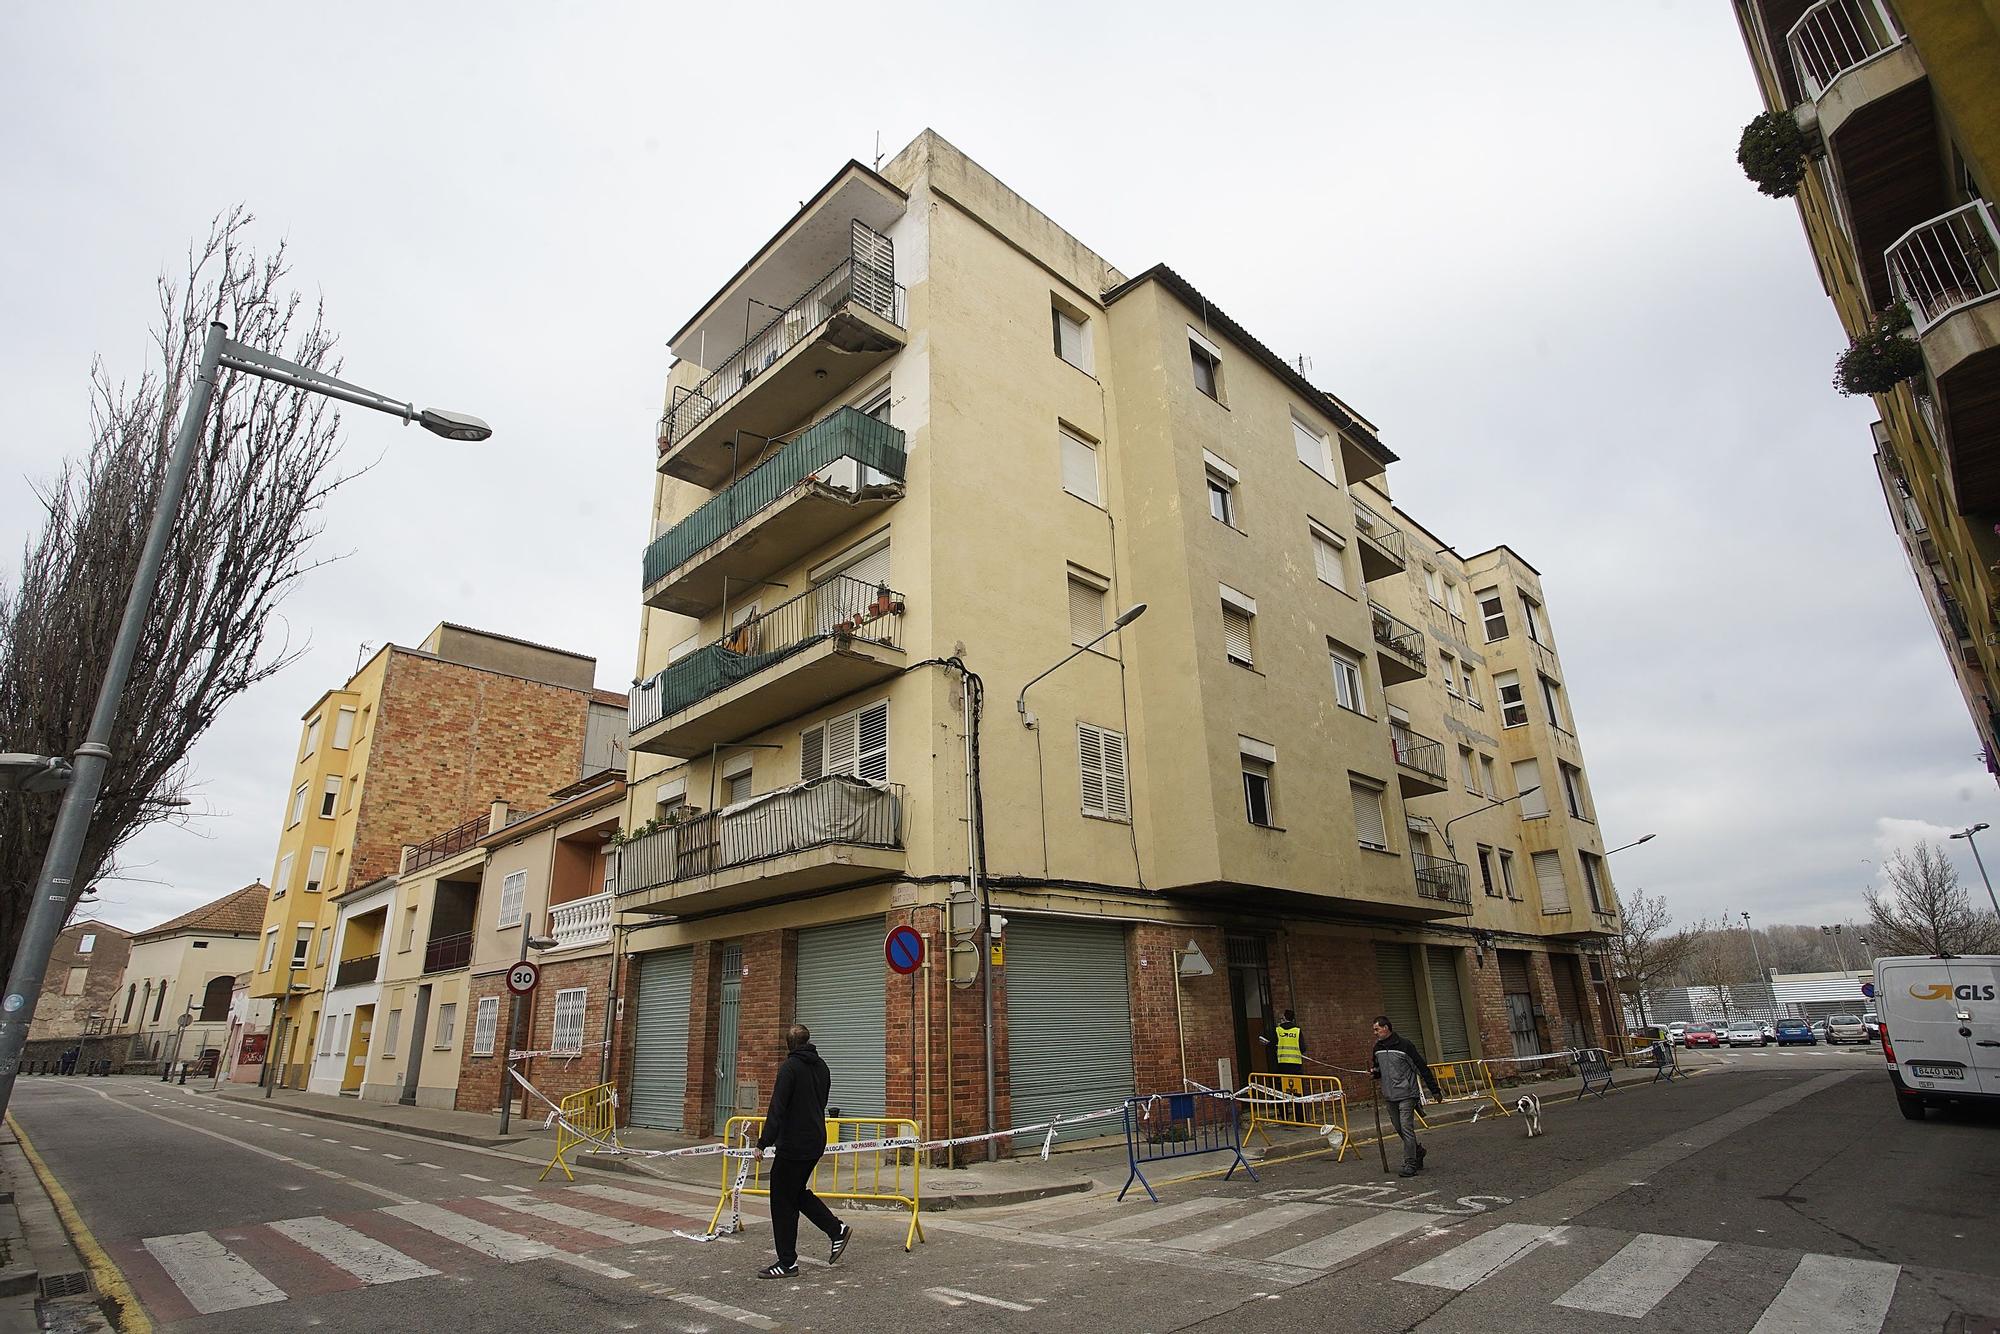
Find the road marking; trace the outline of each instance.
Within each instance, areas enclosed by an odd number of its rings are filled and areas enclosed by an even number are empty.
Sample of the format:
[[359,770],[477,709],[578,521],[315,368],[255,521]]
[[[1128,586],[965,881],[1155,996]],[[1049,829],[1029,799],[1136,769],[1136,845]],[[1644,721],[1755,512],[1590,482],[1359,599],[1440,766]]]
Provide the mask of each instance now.
[[14,1133],[22,1151],[50,1199],[71,1240],[92,1272],[98,1291],[114,1305],[118,1327],[127,1334],[152,1334],[152,1323],[122,1272],[89,1229],[66,1190],[55,1177],[30,1138],[9,1113],[4,1122]]
[[1268,1205],[1257,1213],[1185,1235],[1157,1242],[1170,1248],[1197,1252],[1208,1252],[1322,1215],[1327,1211],[1327,1206],[1307,1203]]
[[568,1187],[569,1191],[577,1194],[668,1213],[674,1212],[675,1200],[662,1196],[615,1186],[587,1184]]
[[1036,1307],[948,1287],[934,1287],[926,1290],[928,1294],[943,1301],[948,1305],[959,1306],[969,1302],[1022,1313],[1032,1313]]
[[1809,1254],[1803,1257],[1780,1293],[1755,1325],[1750,1334],[1874,1334],[1882,1328],[1896,1289],[1901,1266],[1887,1263]]
[[252,1267],[204,1231],[149,1238],[142,1243],[199,1314],[212,1314],[286,1300],[286,1294],[268,1281]]
[[597,1275],[614,1280],[625,1280],[634,1277],[632,1273],[605,1262],[593,1259],[587,1256],[555,1251],[547,1258],[558,1261]]
[[1324,1275],[1318,1270],[1224,1255],[1174,1251],[1145,1241],[1103,1240],[1021,1229],[1007,1225],[954,1218],[946,1213],[926,1222],[926,1227],[1035,1247],[1097,1255],[1109,1255],[1136,1262],[1170,1265],[1181,1270],[1193,1269],[1243,1278],[1262,1284],[1290,1287],[1319,1280]]
[[306,1247],[369,1286],[436,1275],[440,1272],[369,1236],[328,1218],[316,1216],[271,1222],[268,1227]]
[[1157,1226],[1172,1223],[1227,1207],[1232,1201],[1225,1198],[1203,1197],[1163,1207],[1141,1205],[1137,1212],[1127,1213],[1111,1221],[1072,1231],[1070,1235],[1083,1238],[1106,1239],[1122,1237]]
[[438,1165],[426,1162],[419,1162],[415,1164],[420,1167],[435,1171],[442,1171],[446,1169]]
[[507,1263],[514,1263],[553,1256],[555,1248],[547,1244],[457,1213],[431,1203],[412,1202],[380,1211],[466,1248]]
[[1714,1241],[1641,1233],[1616,1254],[1565,1293],[1555,1304],[1562,1307],[1630,1318],[1643,1317],[1694,1270],[1718,1244]]
[[776,1321],[753,1312],[694,1294],[682,1292],[660,1293],[674,1301],[704,1312],[763,1330],[777,1330],[779,1326]]
[[463,1178],[487,1184],[491,1184],[491,1180],[482,1176],[464,1172],[458,1174]]
[[561,1225],[612,1238],[624,1245],[648,1244],[673,1238],[672,1232],[548,1201],[514,1196],[496,1195],[481,1197],[487,1203],[511,1209]]
[[1499,1225],[1396,1277],[1396,1281],[1464,1291],[1517,1261],[1538,1247],[1561,1238],[1567,1229],[1561,1226],[1549,1227],[1533,1224],[1507,1223]]
[[1412,1211],[1396,1211],[1375,1215],[1318,1239],[1268,1257],[1268,1262],[1322,1270],[1331,1269],[1408,1233],[1431,1225],[1431,1219]]
[[405,1156],[386,1151],[381,1151],[383,1157],[396,1161],[405,1161]]

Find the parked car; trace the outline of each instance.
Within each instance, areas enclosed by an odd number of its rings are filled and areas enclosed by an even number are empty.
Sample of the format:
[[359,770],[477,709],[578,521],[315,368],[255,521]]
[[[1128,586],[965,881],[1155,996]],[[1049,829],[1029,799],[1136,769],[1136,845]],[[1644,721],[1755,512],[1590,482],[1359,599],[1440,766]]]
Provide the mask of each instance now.
[[1685,1046],[1685,1034],[1689,1024],[1685,1022],[1675,1022],[1667,1026],[1670,1041],[1677,1046]]
[[1779,1045],[1817,1045],[1818,1039],[1811,1025],[1807,1021],[1799,1019],[1784,1019],[1776,1022],[1774,1029],[1774,1040]]
[[1716,1048],[1722,1045],[1721,1035],[1714,1025],[1701,1022],[1694,1022],[1686,1025],[1683,1031],[1684,1045],[1690,1049],[1698,1047]]
[[1810,1026],[1816,1041],[1827,1041],[1827,1021],[1823,1019],[1813,1020]]
[[1880,1039],[1900,1111],[1908,1119],[1922,1121],[1927,1107],[1963,1103],[2000,1108],[2000,982],[2000,954],[1944,958],[1898,957],[1874,960],[1879,1002],[1885,1008],[1879,1021]]
[[1753,1020],[1737,1020],[1730,1023],[1724,1033],[1724,1041],[1732,1048],[1740,1046],[1755,1046],[1762,1047],[1767,1045],[1764,1024]]
[[1869,1012],[1863,1015],[1862,1019],[1866,1030],[1866,1036],[1872,1040],[1879,1040],[1881,1035],[1881,1025],[1878,1013]]
[[1861,1016],[1850,1014],[1835,1014],[1826,1019],[1826,1039],[1829,1045],[1854,1044],[1866,1044],[1873,1035]]
[[1776,1029],[1773,1021],[1765,1020],[1762,1025],[1762,1029],[1766,1042],[1772,1042],[1776,1040]]

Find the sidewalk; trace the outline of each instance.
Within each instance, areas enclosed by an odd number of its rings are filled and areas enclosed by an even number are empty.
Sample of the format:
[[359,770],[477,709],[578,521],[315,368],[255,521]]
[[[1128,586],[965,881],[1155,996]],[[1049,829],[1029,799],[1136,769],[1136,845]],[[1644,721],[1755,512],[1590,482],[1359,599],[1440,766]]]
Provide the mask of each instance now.
[[72,1241],[57,1204],[30,1161],[10,1119],[0,1126],[0,1334],[27,1334],[31,1331],[50,1330],[70,1334],[108,1334],[112,1327],[102,1308],[92,1269]]

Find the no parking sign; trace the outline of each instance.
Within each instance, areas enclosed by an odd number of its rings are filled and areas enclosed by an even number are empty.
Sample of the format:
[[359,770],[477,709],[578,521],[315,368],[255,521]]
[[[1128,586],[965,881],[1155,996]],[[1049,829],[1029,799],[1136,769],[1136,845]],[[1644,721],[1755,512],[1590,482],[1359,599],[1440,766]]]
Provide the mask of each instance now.
[[909,925],[901,925],[890,931],[885,942],[885,955],[889,967],[899,975],[907,975],[917,970],[923,963],[925,948],[922,935]]

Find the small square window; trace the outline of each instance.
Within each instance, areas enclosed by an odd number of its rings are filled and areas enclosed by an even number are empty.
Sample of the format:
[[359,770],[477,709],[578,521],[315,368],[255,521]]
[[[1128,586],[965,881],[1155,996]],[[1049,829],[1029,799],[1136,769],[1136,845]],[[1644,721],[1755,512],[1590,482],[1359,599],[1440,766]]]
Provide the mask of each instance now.
[[1263,827],[1275,826],[1273,776],[1274,766],[1271,762],[1245,754],[1241,759],[1242,774],[1246,807],[1246,817],[1251,824]]
[[1309,531],[1313,547],[1315,574],[1320,581],[1343,591],[1348,591],[1344,552],[1344,544],[1340,538],[1316,524],[1310,524]]
[[1226,654],[1230,660],[1246,667],[1255,665],[1252,650],[1252,616],[1238,608],[1225,604],[1222,609]]
[[1056,301],[1052,306],[1052,319],[1055,353],[1062,360],[1086,373],[1093,373],[1093,361],[1088,319],[1079,312]]
[[1220,361],[1217,356],[1198,344],[1191,342],[1190,349],[1192,374],[1196,388],[1210,398],[1220,401]]
[[1067,492],[1092,504],[1100,504],[1100,497],[1098,451],[1094,445],[1069,431],[1060,431],[1062,485]]
[[1335,686],[1336,701],[1341,707],[1363,715],[1367,715],[1365,691],[1359,660],[1336,650],[1330,650],[1331,668]]
[[1207,475],[1206,484],[1211,516],[1226,526],[1236,527],[1235,514],[1234,483],[1210,470]]
[[1103,586],[1072,573],[1067,578],[1067,600],[1072,645],[1078,647],[1090,644],[1102,637],[1106,628],[1105,615],[1106,590]]

